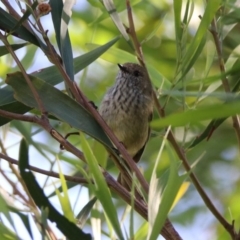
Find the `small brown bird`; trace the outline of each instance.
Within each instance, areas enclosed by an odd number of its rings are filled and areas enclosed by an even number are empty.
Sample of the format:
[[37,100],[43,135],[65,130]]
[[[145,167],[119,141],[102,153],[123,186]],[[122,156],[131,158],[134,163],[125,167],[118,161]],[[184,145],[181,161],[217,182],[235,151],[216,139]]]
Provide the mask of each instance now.
[[[122,65],[118,64],[120,70],[117,75],[115,85],[109,89],[104,97],[99,109],[100,114],[105,121],[114,133],[120,142],[124,145],[128,152],[135,162],[139,161],[149,137],[149,123],[152,119],[153,105],[153,92],[152,87],[145,69],[140,65],[133,63],[126,63]],[[119,176],[119,181],[124,185],[121,177]]]

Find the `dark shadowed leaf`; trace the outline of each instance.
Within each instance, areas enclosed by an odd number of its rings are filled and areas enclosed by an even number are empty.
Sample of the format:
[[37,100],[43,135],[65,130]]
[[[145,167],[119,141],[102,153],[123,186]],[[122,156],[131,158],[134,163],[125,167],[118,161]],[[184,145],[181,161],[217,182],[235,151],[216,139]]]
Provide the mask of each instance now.
[[[28,190],[39,209],[42,209],[47,210],[48,214],[48,218],[53,222],[55,222],[60,231],[69,239],[77,240],[81,239],[85,240],[89,240],[92,239],[90,234],[85,233],[73,223],[71,222],[65,217],[58,212],[49,201],[47,197],[45,195],[43,191],[35,179],[33,174],[32,173],[29,169],[28,157],[24,157],[19,159],[19,165],[20,173],[28,189]],[[25,149],[26,145],[23,140],[20,145],[25,145]]]
[[[104,145],[111,146],[111,142],[110,141],[104,132],[92,116],[80,105],[68,96],[64,94],[60,91],[49,84],[38,78],[31,76],[29,76],[34,86],[37,91],[42,102],[47,112],[51,114],[75,128],[86,133],[104,144]],[[10,85],[14,90],[14,95],[17,100],[28,106],[32,108],[39,108],[30,89],[21,73],[18,72],[13,74],[9,74],[7,78],[6,83]]]
[[89,215],[94,205],[97,200],[97,198],[95,197],[92,199],[85,205],[77,216],[78,221],[78,225],[81,227],[83,227],[84,226],[86,221],[87,221]]
[[[13,33],[13,35],[24,40],[40,47],[42,47],[46,48],[45,44],[43,44],[41,40],[33,34],[33,33],[23,26],[19,26]],[[0,7],[0,29],[7,32],[11,32],[13,28],[14,28],[17,26],[18,22],[15,18],[5,11]]]
[[[21,44],[12,44],[11,47],[13,50],[16,50],[21,48],[29,44],[27,43],[23,43]],[[5,46],[0,46],[0,56],[2,56],[8,54],[9,52]]]
[[[63,62],[67,73],[71,80],[74,80],[73,56],[72,52],[72,48],[69,35],[67,28],[67,24],[64,20],[62,16],[64,15],[63,6],[64,6],[62,1],[56,0],[50,0],[52,20],[53,22],[56,35],[56,38]],[[66,26],[65,31],[62,30],[63,26],[62,25]]]

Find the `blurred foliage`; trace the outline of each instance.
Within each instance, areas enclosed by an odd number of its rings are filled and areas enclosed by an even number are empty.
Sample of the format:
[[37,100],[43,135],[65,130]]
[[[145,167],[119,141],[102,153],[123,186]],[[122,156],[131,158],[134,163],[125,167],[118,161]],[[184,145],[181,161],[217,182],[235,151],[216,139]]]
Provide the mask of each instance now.
[[[149,0],[145,1],[133,0],[131,2],[137,36],[142,45],[144,56],[154,87],[160,96],[159,100],[165,111],[166,116],[208,106],[219,106],[237,96],[239,91],[238,85],[240,80],[239,43],[239,8],[235,0],[222,0],[216,13],[218,32],[222,50],[222,56],[226,69],[226,74],[231,90],[237,85],[233,93],[226,94],[221,83],[221,75],[212,34],[209,30],[205,29],[201,48],[191,68],[185,73],[183,63],[191,60],[184,57],[195,37],[209,1],[183,1],[182,10],[178,9],[181,17],[181,34],[176,31],[176,21],[173,3],[169,1]],[[227,118],[212,134],[208,140],[204,139],[193,147],[189,147],[204,131],[213,119],[209,116],[208,120],[172,128],[174,134],[179,144],[186,153],[189,164],[193,165],[193,171],[217,208],[230,223],[234,220],[236,229],[240,228],[239,199],[240,176],[239,169],[239,144],[232,121],[231,117]],[[71,175],[81,173],[85,178],[86,165],[71,154],[59,149],[59,144],[38,126],[27,123],[20,123],[16,121],[12,121],[1,128],[0,142],[1,152],[17,160],[22,136],[26,139],[29,149],[29,161],[31,165],[39,166],[45,169],[59,171],[56,159],[60,159],[64,174]],[[68,30],[74,57],[84,54],[109,42],[120,34],[101,1],[95,0],[77,1],[73,8]],[[228,233],[213,216],[201,199],[194,186],[191,184],[185,193],[186,185],[179,189],[181,198],[168,216],[183,239],[209,239],[226,240],[231,239]],[[87,98],[98,106],[106,90],[113,84],[118,67],[115,63],[123,63],[128,59],[133,59],[137,62],[134,51],[122,36],[105,54],[76,74],[74,79]],[[86,232],[91,232],[96,239],[98,235],[104,235],[103,239],[114,239],[114,229],[120,231],[116,222],[115,229],[110,223],[101,206],[95,204],[94,209],[90,208],[85,214]],[[52,65],[46,54],[35,45],[30,44],[15,51],[28,74]],[[153,128],[150,139],[139,164],[148,182],[151,178],[155,162],[165,133],[165,129],[160,130]],[[96,140],[86,137],[86,145],[83,147],[78,136],[70,136],[69,141],[78,148],[82,149],[109,171],[113,176],[117,176],[118,172],[112,161],[108,161],[108,155],[104,148]],[[68,185],[69,189],[70,203],[75,217],[79,213],[98,190],[91,188],[87,192],[85,187],[73,185]],[[18,181],[6,162],[2,158],[1,165],[1,195],[10,195],[12,201],[19,202],[14,185],[7,181],[4,174],[14,182]],[[173,156],[169,152],[169,147],[163,149],[156,172],[157,177],[164,182],[171,165],[171,159],[179,160],[170,146]],[[34,175],[47,195],[51,195],[50,200],[61,209],[57,197],[52,192],[61,185],[60,181],[40,174]],[[0,89],[6,87],[5,79],[7,74],[19,71],[11,56],[7,54],[0,57]],[[52,44],[60,55],[50,13],[39,18]],[[122,217],[125,231],[129,234],[129,218],[124,211],[126,204],[115,196],[113,201],[120,218]],[[52,118],[50,122],[55,129],[64,135],[74,130],[70,125]],[[115,1],[116,8],[124,25],[128,26],[127,12],[124,1]],[[136,232],[145,239],[147,229],[140,235],[141,225],[146,222],[136,214],[134,218],[134,227]],[[13,239],[19,233],[14,227],[10,228],[6,227],[1,224],[2,232],[9,232]],[[25,3],[20,1],[11,3],[18,13],[22,15],[19,4],[25,9]],[[10,36],[8,39],[12,45],[25,42],[14,36]],[[40,223],[44,225],[44,209],[37,217]],[[57,89],[64,89],[63,83],[59,83]],[[154,121],[159,119],[157,112],[154,112]],[[184,173],[184,169],[180,165],[179,172]],[[24,205],[20,204],[19,210],[24,210]],[[35,110],[30,111],[34,114],[40,114]],[[7,218],[1,215],[1,222]],[[0,7],[6,9],[3,2]],[[86,218],[91,211],[91,218]],[[21,188],[20,193],[26,193]],[[34,25],[35,20],[30,18]],[[88,149],[89,145],[93,153]],[[40,236],[36,235],[34,239]]]

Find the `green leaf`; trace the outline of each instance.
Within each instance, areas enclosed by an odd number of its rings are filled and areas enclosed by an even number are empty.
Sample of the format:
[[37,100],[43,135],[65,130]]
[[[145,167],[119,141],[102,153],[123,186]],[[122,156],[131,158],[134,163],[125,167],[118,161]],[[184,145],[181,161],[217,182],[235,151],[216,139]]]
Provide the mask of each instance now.
[[98,164],[96,157],[95,157],[93,152],[85,138],[84,134],[80,134],[82,149],[84,153],[87,162],[88,164],[90,174],[91,173],[94,182],[93,189],[97,197],[101,203],[105,212],[105,213],[109,219],[119,238],[120,239],[124,239],[119,223],[117,215],[117,212],[113,202],[111,198],[111,194]]
[[161,119],[155,120],[151,123],[151,125],[154,129],[158,129],[159,130],[167,126],[184,126],[190,123],[190,124],[197,123],[201,121],[214,119],[217,118],[222,118],[232,116],[240,113],[240,102],[236,100],[236,102],[227,103],[220,105],[215,105],[204,107],[198,108],[194,110],[189,110],[185,112],[181,113],[173,114]]
[[20,20],[18,21],[17,22],[15,26],[11,29],[11,32],[14,32],[23,25],[23,24],[28,18],[36,8],[38,6],[38,2],[37,1],[33,3],[31,7],[29,7],[26,3],[27,9],[24,13]]
[[[102,22],[104,20],[108,18],[109,18],[109,14],[105,11],[106,9],[104,5],[102,4],[103,2],[103,0],[101,4],[99,0],[88,0],[89,3],[93,6],[101,10],[102,14],[94,20],[91,24],[98,24]],[[126,6],[125,1],[118,1],[114,3],[116,3],[118,12],[120,13],[126,10]],[[131,0],[131,5],[132,7],[142,1],[140,0]]]
[[111,18],[114,23],[126,41],[132,46],[130,39],[122,22],[116,10],[116,8],[113,1],[111,0],[103,0],[103,3]]
[[[104,132],[92,116],[80,105],[68,96],[63,93],[44,81],[35,77],[29,75],[30,78],[34,86],[37,91],[42,102],[47,112],[53,115],[62,121],[66,122],[71,125],[71,126],[84,132],[101,142],[106,146],[112,146],[110,141]],[[13,74],[9,74],[6,81],[7,84],[11,85],[14,90],[14,95],[17,100],[30,107],[38,109],[38,105],[35,100],[30,89],[21,73],[19,72]]]
[[[227,118],[222,118],[218,119],[215,119],[210,122],[206,128],[191,144],[188,148],[190,149],[191,148],[195,146],[201,142],[205,139],[207,139],[207,140],[211,137],[213,133]],[[239,90],[240,80],[240,78],[236,83],[232,91],[234,93],[235,93]],[[230,96],[226,99],[228,100]],[[215,87],[212,88],[214,88],[213,92],[215,89]],[[206,92],[208,90],[207,88]]]
[[[178,171],[179,163],[176,159],[176,156],[173,156],[173,150],[166,144],[167,149],[170,160],[170,171],[166,186],[163,191],[161,187],[161,181],[155,177],[156,175],[152,177],[151,182],[153,194],[152,200],[149,204],[149,208],[153,208],[152,211],[149,210],[149,223],[150,223],[148,236],[147,240],[156,240],[167,218],[169,212],[173,204],[177,194],[183,182],[187,175],[186,174],[181,176],[178,175]],[[154,200],[154,195],[160,195],[160,205]]]
[[40,209],[43,209],[48,212],[48,218],[53,222],[55,222],[60,231],[69,239],[77,240],[81,239],[86,240],[90,240],[91,238],[90,234],[86,234],[74,224],[67,219],[58,212],[49,201],[47,197],[45,195],[43,191],[35,179],[33,174],[32,173],[29,168],[28,158],[26,157],[20,159],[19,164],[20,173],[28,189],[28,190],[36,204]]
[[223,119],[213,120],[212,120],[203,132],[203,133],[200,134],[192,143],[188,148],[188,149],[192,148],[201,142],[205,139],[209,138],[216,129],[227,119],[225,118],[221,118]]
[[[181,43],[182,36],[182,32],[183,30],[181,22],[181,14],[182,4],[182,0],[175,0],[173,1],[174,13],[175,27],[176,43],[176,44],[178,48],[180,41]],[[179,49],[178,50],[179,52]]]
[[[68,190],[76,186],[79,186],[79,183],[73,182],[69,182],[71,181],[67,182],[66,182]],[[76,172],[76,173],[70,175],[73,177],[77,177],[75,178],[82,177],[82,175],[77,171]],[[54,190],[53,192],[47,195],[48,197],[49,198],[50,198],[56,195],[56,191]],[[57,188],[59,192],[62,192],[63,190],[62,186],[60,186]],[[72,164],[75,168],[75,164],[73,163],[69,163]],[[61,160],[64,160],[64,158],[61,158]]]
[[[35,45],[46,49],[46,45],[42,43],[42,41],[37,37],[29,30],[23,26],[20,26],[11,34],[26,41],[31,43]],[[0,7],[0,29],[1,29],[6,32],[11,32],[14,27],[17,26],[18,22],[14,17],[5,11]]]
[[188,72],[198,58],[204,46],[206,35],[208,31],[209,26],[215,14],[219,7],[221,2],[220,0],[215,0],[217,1],[208,1],[207,4],[204,14],[202,18],[198,29],[196,33],[196,34],[191,42],[190,46],[188,48],[183,60],[182,67],[183,65],[183,76]]
[[199,45],[196,50],[194,55],[192,56],[191,60],[187,62],[185,66],[183,66],[183,69],[182,76],[178,81],[182,80],[190,70],[193,66],[197,59],[199,58],[200,54],[201,54],[206,42],[206,36],[204,36],[199,44]]
[[240,12],[239,8],[234,9],[232,12],[229,12],[221,18],[221,22],[226,25],[228,25],[238,23],[240,22]]
[[[22,114],[23,114],[29,111],[30,110],[32,109],[19,102],[17,102],[14,98],[14,102],[1,106],[0,107],[1,110],[3,110],[15,113]],[[1,126],[11,121],[11,119],[5,118],[1,116],[0,117],[0,126]],[[10,89],[9,85],[8,87],[7,85],[8,89]],[[1,89],[0,92],[2,92],[3,89]],[[13,94],[12,92],[11,90],[11,94]]]
[[59,200],[65,217],[70,221],[74,223],[75,221],[74,215],[72,210],[68,193],[68,189],[67,186],[66,181],[60,167],[59,161],[58,160],[58,165],[59,173],[62,189],[63,196],[58,189],[55,189],[57,195]]
[[[21,44],[12,44],[11,47],[14,51],[19,49],[28,45],[28,43],[23,43]],[[8,54],[9,54],[9,52],[5,46],[0,46],[0,56],[2,56]]]
[[[4,87],[5,88],[0,89],[0,109],[16,113],[23,114],[31,110],[31,108],[24,105],[16,101],[15,97],[14,99],[12,88],[8,86]],[[114,44],[119,40],[119,37],[117,37],[112,40],[104,45],[101,46],[87,53],[75,58],[74,61],[74,69],[76,73],[77,73],[86,67],[98,58],[105,52]],[[55,85],[63,81],[63,79],[61,75],[56,66],[52,66],[47,68],[46,68],[32,74],[32,75],[40,78],[52,85]],[[5,118],[4,118],[0,116],[0,126],[2,126],[12,120]]]
[[[18,215],[21,219],[23,224],[27,230],[32,239],[33,239],[33,235],[30,222],[29,216],[22,213],[17,209],[12,207],[9,207],[10,211]],[[2,239],[1,237],[0,239]]]
[[77,216],[78,221],[78,225],[81,227],[83,227],[88,219],[88,217],[93,207],[97,200],[97,198],[95,197],[93,198],[85,205]]
[[74,80],[73,56],[72,52],[72,48],[68,31],[67,27],[70,19],[69,13],[69,9],[71,11],[68,7],[69,2],[74,2],[72,1],[65,1],[64,6],[62,1],[56,0],[50,0],[50,4],[52,9],[51,13],[57,40],[58,46],[61,53],[62,60],[67,73],[71,80]]
[[5,226],[4,226],[2,222],[0,222],[0,239],[3,240],[20,240],[22,239],[18,236],[16,236],[16,234],[9,229]]
[[61,26],[61,19],[63,6],[63,2],[62,1],[54,0],[50,0],[49,3],[51,7],[52,11],[51,12],[52,20],[56,36],[56,38],[59,50],[61,51],[61,36],[60,32]]
[[[18,121],[13,121],[13,125],[21,134],[29,145],[32,145],[38,152],[44,156],[44,158],[48,159],[50,163],[50,159],[49,157],[39,144],[39,143],[34,140],[32,134],[31,128],[32,126],[28,124],[27,126],[24,122]],[[20,157],[21,155],[23,153],[20,153]]]
[[147,237],[147,233],[149,228],[149,224],[148,222],[144,222],[141,226],[137,231],[134,236],[134,239],[146,239]]
[[146,36],[141,43],[141,45],[142,45],[150,40],[155,36],[157,32],[160,28],[163,22],[163,19],[164,17],[160,18],[158,19],[160,20],[157,20],[156,24],[153,25],[156,25],[152,27],[154,27],[152,31],[147,35]]

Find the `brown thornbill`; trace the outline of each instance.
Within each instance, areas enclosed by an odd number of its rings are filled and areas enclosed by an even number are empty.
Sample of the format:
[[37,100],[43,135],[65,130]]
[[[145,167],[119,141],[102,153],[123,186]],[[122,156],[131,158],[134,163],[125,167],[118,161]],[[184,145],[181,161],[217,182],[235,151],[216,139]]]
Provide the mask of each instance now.
[[[99,108],[99,111],[102,117],[114,133],[120,142],[124,145],[128,152],[133,158],[135,162],[139,161],[149,136],[150,129],[149,128],[149,123],[152,119],[153,105],[153,92],[151,84],[146,71],[142,66],[134,63],[126,63],[122,65],[118,64],[120,70],[117,75],[115,84],[107,91]],[[118,182],[119,180],[122,184],[122,185],[129,189],[119,174]]]

